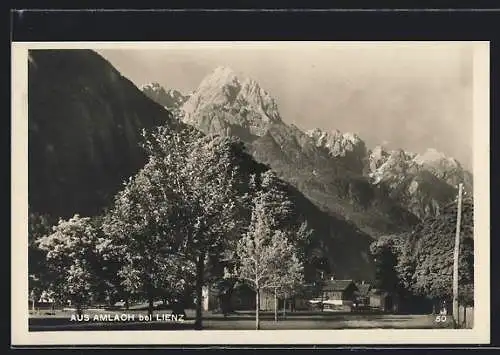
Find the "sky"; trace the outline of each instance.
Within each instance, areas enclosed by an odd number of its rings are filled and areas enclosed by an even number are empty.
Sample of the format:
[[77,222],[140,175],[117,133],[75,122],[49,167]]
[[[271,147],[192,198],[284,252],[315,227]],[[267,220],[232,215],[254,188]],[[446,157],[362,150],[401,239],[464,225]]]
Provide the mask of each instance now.
[[431,147],[457,159],[466,168],[472,171],[472,77],[472,44],[461,42],[435,43],[330,43],[326,42],[298,43],[239,43],[227,44],[196,44],[182,43],[150,49],[101,49],[97,51],[137,86],[156,81],[166,89],[173,88],[186,93],[194,91],[203,78],[219,66],[228,66],[240,74],[254,79],[275,98],[283,120],[287,123],[292,123],[305,130],[315,128],[357,133],[372,148],[377,145],[383,145],[390,149],[401,148],[419,154]]

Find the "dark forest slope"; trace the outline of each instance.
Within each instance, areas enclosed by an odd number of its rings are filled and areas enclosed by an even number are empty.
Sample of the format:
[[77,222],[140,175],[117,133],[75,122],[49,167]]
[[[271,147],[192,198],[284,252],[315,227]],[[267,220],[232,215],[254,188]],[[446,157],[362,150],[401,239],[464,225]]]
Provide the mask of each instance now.
[[123,181],[144,165],[145,157],[138,144],[141,129],[164,124],[171,120],[170,114],[162,107],[144,96],[129,80],[125,78],[104,59],[91,50],[31,50],[29,56],[29,204],[32,211],[60,216],[69,216],[77,212],[86,215],[96,214],[109,203]]

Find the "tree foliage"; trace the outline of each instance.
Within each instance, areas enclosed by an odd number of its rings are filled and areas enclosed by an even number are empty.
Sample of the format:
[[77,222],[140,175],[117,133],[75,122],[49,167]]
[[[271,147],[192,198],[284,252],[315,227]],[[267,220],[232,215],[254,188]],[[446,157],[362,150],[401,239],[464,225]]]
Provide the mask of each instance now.
[[[424,296],[434,300],[448,300],[452,298],[453,264],[453,258],[457,217],[457,205],[456,201],[442,208],[440,215],[425,218],[417,225],[413,232],[404,235],[383,237],[371,244],[371,251],[376,261],[378,286],[389,291],[396,291],[394,284],[400,288],[398,292],[406,292],[419,296]],[[463,199],[460,235],[459,280],[459,299],[462,304],[473,304],[473,294],[474,272],[473,201],[469,198]]]
[[149,160],[145,167],[125,185],[124,189],[117,195],[114,208],[105,220],[105,231],[110,238],[101,245],[110,259],[120,260],[123,266],[120,271],[123,286],[129,293],[145,296],[149,299],[165,294],[166,290],[177,290],[182,285],[186,286],[195,281],[197,304],[197,327],[201,327],[201,290],[206,278],[205,267],[208,259],[217,256],[229,248],[245,224],[241,215],[244,209],[245,191],[249,184],[239,164],[244,154],[242,143],[230,137],[205,136],[190,127],[177,131],[164,127],[159,127],[151,133],[144,132],[144,147],[149,155]]
[[178,247],[181,242],[178,221],[179,212],[177,206],[181,203],[177,195],[173,193],[169,185],[165,184],[162,180],[161,172],[157,171],[151,164],[147,164],[136,176],[130,179],[116,196],[113,209],[108,212],[103,222],[103,228],[106,238],[102,239],[99,245],[100,251],[109,265],[121,265],[117,271],[121,290],[133,297],[149,300],[149,312],[151,313],[154,299],[158,297],[170,297],[182,293],[193,274],[192,265],[188,260],[178,253]]
[[372,243],[370,247],[370,251],[374,258],[375,268],[375,282],[374,286],[379,289],[385,290],[389,292],[399,292],[401,282],[400,277],[397,271],[398,259],[398,240],[396,236],[393,235],[389,236],[385,236],[381,237]]
[[241,191],[245,182],[238,164],[238,160],[243,151],[242,143],[230,137],[208,136],[203,136],[193,129],[187,128],[179,132],[172,131],[166,128],[160,127],[157,131],[146,136],[145,147],[150,155],[149,166],[159,175],[162,186],[167,186],[173,195],[177,197],[177,219],[179,231],[183,238],[181,248],[186,255],[202,256],[214,252],[218,253],[225,243],[232,240],[242,226],[237,218],[243,195]]
[[88,217],[82,218],[78,214],[68,220],[60,220],[58,224],[54,226],[51,234],[41,237],[38,241],[39,249],[46,252],[46,262],[51,276],[48,287],[52,291],[59,302],[63,303],[69,300],[76,305],[78,311],[95,297],[99,281],[100,256],[97,250],[98,234],[97,228]]
[[28,228],[28,268],[30,300],[37,301],[41,296],[43,292],[47,288],[50,276],[46,261],[46,252],[39,248],[38,242],[41,238],[51,234],[52,229],[51,222],[48,216],[33,213],[29,213]]
[[176,132],[160,127],[155,133],[146,136],[145,147],[150,155],[150,163],[160,174],[164,182],[179,199],[177,220],[180,233],[183,237],[180,252],[196,265],[196,328],[201,329],[201,309],[202,287],[205,282],[205,265],[209,256],[218,255],[226,249],[231,248],[231,244],[240,233],[244,224],[240,214],[243,208],[245,197],[244,189],[246,181],[244,172],[241,171],[239,162],[244,154],[243,143],[233,137],[203,136],[198,132],[189,128]]
[[[444,209],[438,217],[429,218],[423,222],[420,228],[416,231],[417,237],[409,241],[414,243],[413,250],[414,268],[412,290],[418,294],[426,295],[438,299],[444,299],[452,297],[453,257],[455,243],[455,236],[457,216],[457,208],[455,204]],[[462,302],[470,304],[474,301],[472,292],[473,286],[474,241],[473,232],[473,205],[471,200],[464,200],[463,204],[460,237],[459,280],[459,296]]]

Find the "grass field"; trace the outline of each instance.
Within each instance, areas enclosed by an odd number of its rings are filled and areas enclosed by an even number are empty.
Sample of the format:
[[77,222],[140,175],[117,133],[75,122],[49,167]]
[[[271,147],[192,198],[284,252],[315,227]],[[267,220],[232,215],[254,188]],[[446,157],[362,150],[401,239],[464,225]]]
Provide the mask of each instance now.
[[[274,312],[261,312],[260,317],[262,330],[283,329],[418,329],[448,328],[452,326],[450,317],[444,322],[436,322],[434,315],[407,315],[342,313],[324,312],[299,312],[288,313],[284,319],[281,314],[277,323],[274,319]],[[185,311],[187,319],[182,322],[172,322],[161,318],[169,311],[155,311],[151,321],[138,320],[148,314],[143,310],[113,311],[101,310],[87,310],[83,313],[90,319],[86,321],[70,321],[71,316],[75,312],[67,311],[58,311],[53,314],[31,314],[29,320],[29,331],[81,330],[188,330],[193,329],[195,311],[189,309]],[[224,317],[223,315],[206,312],[203,316],[203,328],[207,330],[246,330],[255,329],[255,316],[253,312],[237,312]],[[127,321],[95,321],[91,319],[96,315],[103,314],[113,315],[128,314],[133,320]]]

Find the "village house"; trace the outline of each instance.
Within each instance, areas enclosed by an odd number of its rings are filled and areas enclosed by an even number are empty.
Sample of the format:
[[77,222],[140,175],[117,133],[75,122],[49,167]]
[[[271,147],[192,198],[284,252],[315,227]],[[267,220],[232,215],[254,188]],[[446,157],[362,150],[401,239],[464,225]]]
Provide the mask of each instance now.
[[[247,285],[243,284],[233,289],[230,295],[230,306],[231,310],[239,311],[246,310],[255,310],[256,299],[254,290]],[[203,298],[202,302],[204,311],[215,311],[221,309],[221,292],[213,288],[205,287],[203,289]],[[274,289],[265,289],[260,291],[260,305],[259,309],[263,311],[274,311],[275,305]],[[309,308],[308,300],[305,296],[295,295],[286,299],[286,309],[290,311]],[[277,296],[277,305],[281,311],[285,305],[285,301],[282,296]]]
[[339,280],[331,279],[324,282],[322,289],[322,297],[323,310],[328,311],[349,312],[353,310],[355,299],[355,294],[358,289],[353,280]]
[[369,292],[369,304],[370,308],[379,310],[383,312],[398,312],[399,308],[399,300],[397,296],[386,291],[378,289],[372,288]]
[[[255,310],[256,298],[254,290],[245,284],[243,284],[233,289],[230,296],[230,306],[232,310]],[[203,300],[202,299],[203,310],[208,311],[215,311],[221,309],[221,292],[213,287],[204,286],[202,294]],[[270,290],[261,290],[260,297],[260,310],[274,310],[274,293]]]

